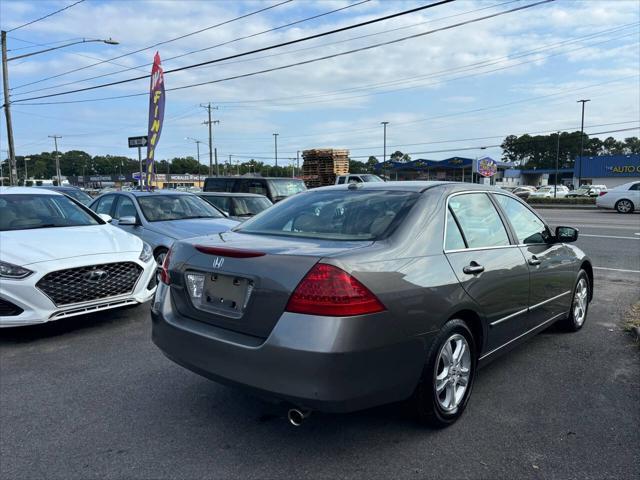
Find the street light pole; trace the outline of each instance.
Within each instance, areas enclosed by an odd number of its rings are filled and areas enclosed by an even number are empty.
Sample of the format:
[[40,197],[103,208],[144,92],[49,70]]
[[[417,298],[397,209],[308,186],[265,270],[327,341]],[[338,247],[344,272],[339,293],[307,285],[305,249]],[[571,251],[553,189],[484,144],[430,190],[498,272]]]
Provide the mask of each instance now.
[[557,149],[556,153],[555,172],[555,179],[554,198],[558,197],[557,196],[558,176],[558,170],[560,146],[560,131],[558,131],[557,134]]
[[6,120],[9,160],[9,176],[11,185],[17,185],[17,170],[12,123],[10,93],[9,83],[8,62],[14,60],[20,59],[82,43],[98,42],[116,46],[118,42],[111,39],[84,39],[55,47],[53,47],[38,51],[16,56],[9,58],[7,56],[7,31],[0,31],[0,39],[2,55],[2,72],[5,116]]
[[59,158],[57,142],[57,138],[58,139],[63,137],[56,135],[50,135],[47,137],[55,139],[54,140],[55,150],[55,156],[56,174],[57,178],[58,186],[62,186],[61,179],[61,175]]
[[25,157],[24,160],[25,172],[24,185],[26,188],[27,184],[28,174],[27,166],[27,162],[31,160],[30,157]]
[[383,137],[383,166],[386,176],[386,134],[387,126],[389,123],[388,121],[384,121],[380,123],[383,125],[383,132],[384,130]]
[[277,141],[278,133],[273,133],[274,139],[274,144],[275,162],[275,166],[277,169],[278,164],[278,160]]
[[582,103],[581,127],[580,150],[579,162],[578,169],[578,187],[579,189],[581,184],[582,178],[582,162],[584,142],[584,121],[585,103],[590,101],[590,99],[582,99],[577,101],[577,103]]

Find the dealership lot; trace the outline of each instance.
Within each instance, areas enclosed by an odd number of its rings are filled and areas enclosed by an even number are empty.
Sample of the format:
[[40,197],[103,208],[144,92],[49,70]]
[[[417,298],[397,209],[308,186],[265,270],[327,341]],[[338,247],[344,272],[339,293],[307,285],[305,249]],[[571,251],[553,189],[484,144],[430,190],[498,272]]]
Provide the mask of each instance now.
[[624,308],[638,299],[640,277],[640,214],[620,215],[609,211],[544,209],[539,211],[553,225],[575,225],[582,233],[577,245],[590,255],[596,268],[596,294],[585,329],[571,335],[551,328],[480,372],[470,406],[460,422],[441,432],[422,428],[402,414],[402,406],[392,405],[348,415],[315,414],[298,430],[286,424],[284,408],[211,382],[181,368],[164,358],[151,342],[148,306],[65,320],[44,326],[0,331],[0,475],[4,478],[125,478],[201,478],[345,477],[460,478],[633,478],[640,470],[637,446],[640,441],[640,357],[630,337],[618,328]]

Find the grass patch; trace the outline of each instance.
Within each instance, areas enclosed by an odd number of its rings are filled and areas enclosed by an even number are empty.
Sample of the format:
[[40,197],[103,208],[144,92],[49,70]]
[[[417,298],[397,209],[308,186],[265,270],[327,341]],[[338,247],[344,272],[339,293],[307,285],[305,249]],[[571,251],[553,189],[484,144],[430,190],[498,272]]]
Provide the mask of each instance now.
[[637,334],[637,331],[640,327],[640,302],[637,302],[629,308],[625,315],[623,325],[624,329],[632,333],[636,337],[636,341],[640,344],[640,339]]

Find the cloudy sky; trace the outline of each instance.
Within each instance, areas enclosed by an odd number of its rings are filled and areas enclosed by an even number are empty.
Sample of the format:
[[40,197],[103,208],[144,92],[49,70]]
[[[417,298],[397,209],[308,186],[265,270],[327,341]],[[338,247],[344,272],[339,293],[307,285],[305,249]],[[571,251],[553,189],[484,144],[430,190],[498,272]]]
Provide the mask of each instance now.
[[[255,75],[167,92],[165,123],[156,158],[195,155],[195,146],[185,136],[207,141],[206,112],[199,104],[210,102],[215,106],[214,142],[220,159],[273,161],[273,132],[278,132],[279,163],[296,155],[296,151],[316,147],[349,148],[353,158],[382,157],[383,133],[380,122],[388,120],[387,151],[402,150],[417,158],[439,159],[454,156],[502,155],[498,145],[505,135],[580,129],[580,98],[588,98],[584,127],[587,132],[633,129],[609,134],[617,138],[638,135],[640,95],[640,3],[636,0],[561,0],[486,19],[474,20],[530,4],[537,0],[460,0],[422,11],[292,45],[165,75],[167,89],[212,81],[312,60],[435,30],[429,34],[388,45]],[[148,78],[89,91],[32,100],[26,99],[147,75],[155,50],[159,51],[165,70],[196,64],[348,26],[431,3],[427,1],[325,1],[86,0],[58,14],[8,33],[9,57],[81,40],[113,38],[120,44],[85,43],[9,62],[16,155],[53,150],[51,135],[61,135],[60,150],[81,149],[93,154],[135,154],[127,148],[127,136],[146,135],[148,96],[108,98],[148,92]],[[9,30],[71,4],[76,0],[1,1],[0,8],[1,29]],[[0,148],[6,156],[6,128],[2,114]],[[266,10],[220,26],[214,26],[271,6]],[[205,143],[201,150],[203,164],[209,152]]]

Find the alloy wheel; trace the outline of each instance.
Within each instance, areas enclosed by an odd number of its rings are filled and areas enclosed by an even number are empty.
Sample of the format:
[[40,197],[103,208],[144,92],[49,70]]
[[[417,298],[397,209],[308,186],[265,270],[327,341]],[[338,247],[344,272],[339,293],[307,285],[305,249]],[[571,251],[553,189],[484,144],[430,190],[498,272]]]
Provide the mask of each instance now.
[[628,213],[632,210],[632,205],[630,201],[628,200],[619,200],[616,206],[617,211],[621,213]]
[[588,292],[587,283],[585,279],[581,278],[577,284],[574,296],[573,305],[573,318],[575,323],[578,327],[582,325],[585,320],[588,303]]
[[445,412],[450,412],[456,409],[462,402],[469,385],[472,365],[470,348],[466,338],[462,335],[457,333],[450,336],[443,344],[438,354],[437,360],[435,365],[436,371],[434,376],[435,380],[434,385],[436,396],[439,405]]

